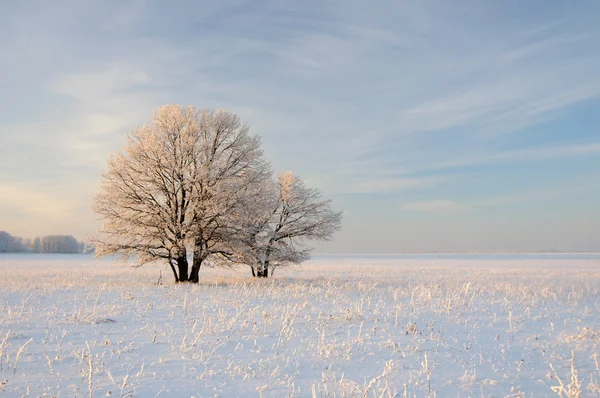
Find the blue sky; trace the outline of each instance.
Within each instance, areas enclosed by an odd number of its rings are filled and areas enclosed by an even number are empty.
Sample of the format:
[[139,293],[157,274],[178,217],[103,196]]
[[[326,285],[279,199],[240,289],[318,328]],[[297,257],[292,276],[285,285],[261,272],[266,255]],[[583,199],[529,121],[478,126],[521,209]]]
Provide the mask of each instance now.
[[155,108],[166,102],[225,109],[238,113],[263,139],[266,154],[276,170],[292,170],[334,200],[334,207],[345,210],[344,227],[332,242],[318,245],[318,253],[393,253],[409,251],[600,251],[600,45],[600,3],[593,1],[572,3],[559,1],[448,2],[444,1],[385,2],[335,1],[170,1],[20,1],[0,3],[0,228],[21,236],[57,233],[73,234],[80,238],[93,233],[99,225],[89,207],[107,156],[123,146],[128,129],[145,122]]

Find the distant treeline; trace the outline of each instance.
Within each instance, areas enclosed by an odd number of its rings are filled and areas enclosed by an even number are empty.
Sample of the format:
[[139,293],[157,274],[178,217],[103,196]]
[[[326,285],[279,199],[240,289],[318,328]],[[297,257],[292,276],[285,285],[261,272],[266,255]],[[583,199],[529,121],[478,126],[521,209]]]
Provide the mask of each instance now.
[[72,235],[51,235],[39,237],[31,239],[14,236],[4,231],[0,231],[0,253],[85,253],[89,253],[90,251],[83,242],[79,242]]

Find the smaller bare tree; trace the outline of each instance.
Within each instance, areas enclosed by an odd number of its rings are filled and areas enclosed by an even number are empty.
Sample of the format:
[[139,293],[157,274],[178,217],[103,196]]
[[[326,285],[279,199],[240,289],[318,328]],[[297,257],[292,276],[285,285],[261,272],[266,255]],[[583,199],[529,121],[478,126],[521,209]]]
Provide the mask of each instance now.
[[270,181],[257,188],[252,197],[253,201],[241,220],[235,252],[239,262],[249,265],[255,277],[269,277],[277,267],[300,263],[308,259],[311,249],[304,247],[307,240],[329,240],[335,231],[340,229],[342,213],[333,211],[330,200],[323,200],[318,189],[309,188],[292,172],[279,174],[277,181]]

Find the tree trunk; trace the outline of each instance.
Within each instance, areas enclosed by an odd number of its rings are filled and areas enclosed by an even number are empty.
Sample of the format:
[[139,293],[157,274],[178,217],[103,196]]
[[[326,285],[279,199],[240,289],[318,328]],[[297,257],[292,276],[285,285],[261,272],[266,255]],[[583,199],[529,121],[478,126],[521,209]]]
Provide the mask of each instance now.
[[193,254],[193,258],[192,267],[190,275],[189,281],[193,283],[199,283],[199,272],[201,268],[202,263],[206,256],[203,252],[202,245],[202,241],[196,240]]
[[267,261],[263,263],[259,263],[257,267],[256,268],[256,274],[254,268],[253,266],[252,268],[253,277],[263,278],[267,278],[269,274],[269,262]]
[[269,266],[271,249],[272,248],[268,247],[265,254],[265,259],[262,265],[262,277],[267,278],[269,277]]
[[268,262],[261,262],[256,265],[256,270],[255,272],[255,267],[252,267],[252,269],[253,277],[259,277],[257,278],[267,277],[268,275]]
[[199,281],[199,272],[203,261],[202,257],[198,256],[194,253],[193,263],[190,275],[189,281],[193,283],[198,283]]
[[173,262],[173,259],[170,257],[168,261],[171,269],[173,273],[175,281],[176,282],[178,282],[178,275]]
[[188,277],[188,264],[187,257],[184,253],[183,255],[178,256],[176,260],[178,269],[178,278],[176,282],[186,282],[189,280]]
[[255,271],[255,267],[253,266],[251,266],[252,276],[255,277],[257,276]]

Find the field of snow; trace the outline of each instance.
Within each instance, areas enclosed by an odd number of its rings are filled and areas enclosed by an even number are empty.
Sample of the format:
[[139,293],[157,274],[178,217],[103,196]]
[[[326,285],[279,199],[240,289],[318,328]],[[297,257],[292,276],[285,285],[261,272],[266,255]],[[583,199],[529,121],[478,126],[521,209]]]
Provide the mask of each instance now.
[[[431,255],[316,258],[301,267],[278,270],[270,281],[249,279],[249,270],[202,270],[200,285],[174,285],[170,271],[163,264],[134,268],[77,255],[0,255],[0,396],[12,396],[225,397],[548,397],[553,396],[600,397],[600,255]],[[165,283],[157,284],[161,272]]]

